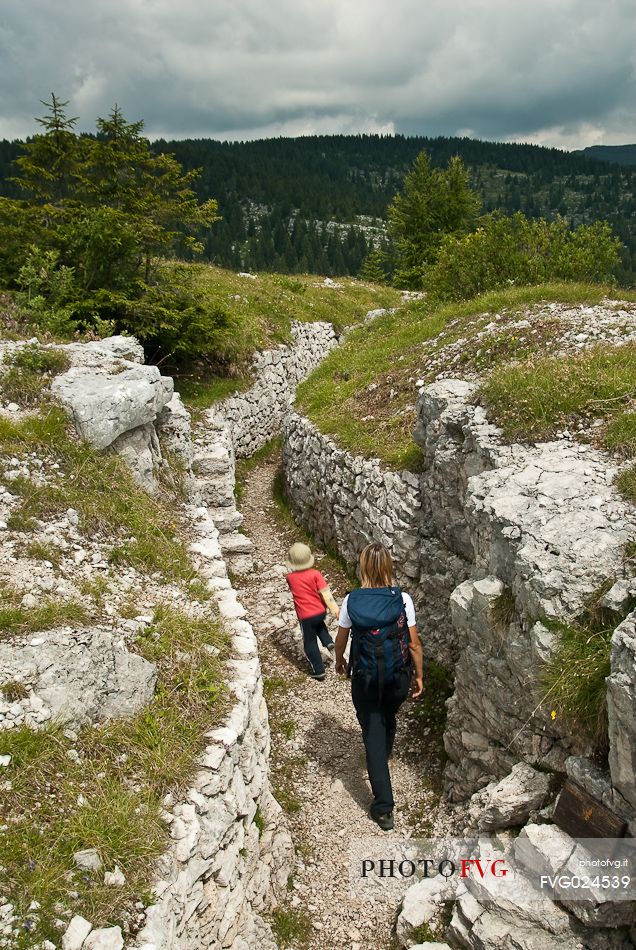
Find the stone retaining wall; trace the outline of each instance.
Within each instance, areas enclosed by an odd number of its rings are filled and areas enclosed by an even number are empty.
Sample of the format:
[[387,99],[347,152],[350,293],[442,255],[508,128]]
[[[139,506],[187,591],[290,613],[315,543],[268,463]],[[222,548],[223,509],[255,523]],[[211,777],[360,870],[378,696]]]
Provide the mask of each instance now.
[[316,368],[338,341],[333,325],[325,322],[293,322],[291,329],[293,343],[255,354],[253,367],[254,383],[245,393],[230,397],[214,405],[207,413],[207,422],[214,426],[220,422],[229,425],[236,458],[248,457],[281,432],[283,421],[289,411],[298,383]]
[[[137,481],[148,491],[156,490],[157,476],[169,458],[178,458],[191,503],[184,508],[191,524],[190,559],[212,593],[232,644],[226,683],[231,706],[222,726],[211,730],[191,787],[179,801],[166,798],[162,817],[170,828],[171,846],[159,861],[153,887],[154,903],[146,909],[142,930],[125,945],[146,950],[277,949],[271,929],[262,916],[284,895],[294,852],[281,810],[268,784],[270,736],[256,638],[228,578],[222,539],[209,510],[200,502],[213,503],[207,476],[220,468],[233,479],[233,456],[224,440],[225,430],[216,430],[206,448],[193,444],[189,414],[173,391],[172,380],[161,376],[156,367],[142,365],[143,351],[135,339],[119,337],[64,347],[73,365],[54,380],[53,391],[77,426],[81,435],[97,449],[121,453]],[[36,728],[55,713],[78,725],[112,715],[131,715],[153,698],[155,668],[126,648],[122,639],[96,627],[80,631],[51,631],[36,639],[3,645],[0,657],[0,671],[29,685],[29,702],[0,705],[0,729],[24,722]],[[66,950],[121,950],[125,939],[119,927],[92,930],[90,922],[75,916],[61,940]],[[324,348],[330,337],[322,324],[302,340],[317,339]],[[310,356],[287,359],[290,378]],[[69,508],[67,520],[78,516]],[[217,507],[226,502],[213,497]]]
[[221,617],[232,638],[233,658],[228,664],[228,688],[234,704],[223,725],[208,734],[209,743],[200,760],[200,768],[184,800],[174,805],[167,801],[165,815],[174,844],[161,861],[160,878],[154,889],[158,901],[146,912],[146,922],[134,944],[147,950],[208,950],[212,947],[248,950],[257,946],[266,950],[277,950],[269,925],[259,916],[284,895],[293,857],[291,839],[269,785],[269,729],[256,638],[226,576],[219,576],[219,562],[223,560],[217,531],[205,508],[192,510],[192,525],[199,539],[190,544],[193,559],[215,593]]
[[428,527],[428,500],[421,489],[419,476],[407,471],[393,472],[383,470],[378,461],[355,456],[341,449],[305,418],[293,413],[287,417],[284,429],[283,465],[286,493],[295,516],[321,543],[333,546],[351,564],[355,564],[361,548],[372,540],[385,544],[393,554],[398,584],[413,596],[421,624],[426,631],[425,646],[428,654],[447,664],[452,662],[454,651],[448,607],[448,600],[453,589],[468,573],[468,564],[459,556],[449,555]]

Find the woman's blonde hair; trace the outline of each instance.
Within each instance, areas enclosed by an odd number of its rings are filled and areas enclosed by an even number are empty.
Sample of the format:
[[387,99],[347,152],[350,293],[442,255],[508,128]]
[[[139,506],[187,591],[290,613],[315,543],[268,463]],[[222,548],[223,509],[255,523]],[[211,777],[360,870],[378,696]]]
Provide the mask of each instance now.
[[389,587],[393,585],[393,568],[391,555],[387,548],[378,542],[373,542],[366,545],[361,552],[359,558],[359,573],[363,587]]

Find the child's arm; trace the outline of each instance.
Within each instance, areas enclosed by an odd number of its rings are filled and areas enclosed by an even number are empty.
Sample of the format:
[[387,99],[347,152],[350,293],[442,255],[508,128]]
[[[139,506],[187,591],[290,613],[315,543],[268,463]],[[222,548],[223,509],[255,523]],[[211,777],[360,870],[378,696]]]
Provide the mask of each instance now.
[[331,592],[329,586],[321,588],[319,592],[328,609],[334,617],[339,618],[339,610]]

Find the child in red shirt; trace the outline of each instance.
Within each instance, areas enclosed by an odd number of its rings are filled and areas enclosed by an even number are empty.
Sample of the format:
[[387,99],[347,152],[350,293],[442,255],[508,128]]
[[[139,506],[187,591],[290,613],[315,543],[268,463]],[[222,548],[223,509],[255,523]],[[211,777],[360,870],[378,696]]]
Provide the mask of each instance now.
[[318,645],[318,640],[330,651],[334,649],[334,643],[325,624],[326,608],[328,608],[334,617],[339,617],[339,612],[328,585],[322,574],[313,567],[314,559],[309,546],[297,542],[289,548],[287,565],[289,572],[285,577],[292,594],[297,615],[302,629],[304,651],[311,668],[310,677],[324,681],[325,675],[324,663]]

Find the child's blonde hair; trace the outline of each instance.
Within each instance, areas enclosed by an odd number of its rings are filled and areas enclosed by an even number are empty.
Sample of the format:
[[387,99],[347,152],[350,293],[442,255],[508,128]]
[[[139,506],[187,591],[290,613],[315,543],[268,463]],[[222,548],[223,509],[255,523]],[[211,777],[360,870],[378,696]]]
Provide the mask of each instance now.
[[391,555],[387,548],[378,542],[371,542],[364,547],[359,556],[359,570],[362,587],[390,587],[393,583],[393,567]]

